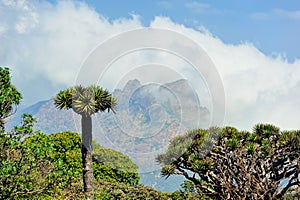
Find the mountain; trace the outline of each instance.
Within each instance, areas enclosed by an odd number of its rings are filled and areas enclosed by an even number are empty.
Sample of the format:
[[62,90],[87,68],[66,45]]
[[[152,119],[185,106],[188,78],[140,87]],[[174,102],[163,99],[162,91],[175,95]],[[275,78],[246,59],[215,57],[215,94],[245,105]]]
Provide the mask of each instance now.
[[[152,83],[146,84],[141,84],[137,79],[128,81],[122,89],[117,89],[113,91],[113,95],[118,99],[118,105],[116,109],[116,114],[110,113],[98,113],[93,116],[93,138],[104,147],[115,149],[128,155],[139,167],[139,171],[141,178],[141,183],[152,186],[161,191],[173,191],[179,188],[184,179],[178,177],[173,177],[166,180],[160,176],[160,166],[156,163],[155,158],[158,154],[164,152],[167,148],[170,140],[175,136],[185,133],[187,130],[195,128],[204,128],[208,126],[210,117],[208,109],[201,105],[198,97],[187,81],[182,79],[177,81],[161,85]],[[80,116],[76,114],[71,110],[57,110],[53,103],[53,99],[40,102],[19,112],[8,122],[7,127],[10,128],[14,125],[20,122],[21,113],[27,112],[32,114],[38,119],[34,129],[38,129],[47,134],[59,132],[66,130],[77,132],[81,132]]]

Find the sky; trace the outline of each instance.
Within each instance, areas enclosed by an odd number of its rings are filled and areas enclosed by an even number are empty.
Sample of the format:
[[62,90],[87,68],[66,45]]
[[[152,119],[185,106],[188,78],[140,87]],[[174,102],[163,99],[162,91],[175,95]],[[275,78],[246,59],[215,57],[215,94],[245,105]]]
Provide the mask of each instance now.
[[226,43],[236,44],[247,41],[253,43],[258,48],[269,55],[283,54],[287,59],[292,60],[299,57],[300,53],[298,46],[300,39],[298,36],[300,32],[299,22],[300,14],[300,3],[296,0],[289,0],[285,1],[279,0],[268,0],[264,1],[252,0],[247,0],[243,1],[233,0],[222,1],[216,0],[186,1],[182,0],[160,1],[147,0],[141,1],[130,1],[119,6],[113,6],[120,4],[121,1],[115,0],[110,1],[87,1],[90,6],[107,18],[111,20],[128,17],[132,14],[136,14],[140,16],[142,24],[146,26],[157,16],[164,16],[168,17],[173,21],[184,25],[188,27],[196,28],[203,27]]
[[[296,0],[267,0],[263,1],[255,0],[238,1],[234,0],[222,1],[212,0],[208,1],[178,0],[162,1],[146,0],[142,1],[134,0],[88,1],[0,0],[0,66],[7,66],[11,68],[12,80],[23,95],[23,107],[53,97],[58,91],[74,84],[85,61],[97,47],[119,34],[136,29],[147,28],[155,28],[171,30],[181,34],[195,42],[203,48],[214,64],[224,87],[225,100],[225,112],[224,125],[230,125],[249,130],[255,123],[272,123],[284,129],[300,129],[300,123],[299,113],[300,107],[300,36],[300,3]],[[104,86],[111,89],[113,82],[122,82],[129,72],[129,68],[117,69],[123,65],[148,63],[150,58],[157,56],[156,61],[165,56],[162,52],[144,55],[142,51],[137,55],[131,54],[115,65],[115,70],[111,71]],[[169,62],[162,65],[178,65],[177,59],[169,55]],[[192,72],[188,67],[176,71],[181,75],[186,71]],[[204,105],[208,98],[200,97]],[[146,79],[147,77],[139,74],[139,78]],[[162,75],[153,72],[152,75]]]

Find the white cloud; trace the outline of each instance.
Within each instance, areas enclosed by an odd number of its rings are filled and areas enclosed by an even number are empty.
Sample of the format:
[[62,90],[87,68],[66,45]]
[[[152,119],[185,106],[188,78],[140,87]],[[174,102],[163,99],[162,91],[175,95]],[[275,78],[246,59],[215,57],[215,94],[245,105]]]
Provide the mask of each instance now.
[[241,128],[250,129],[255,123],[264,122],[273,123],[284,128],[299,128],[300,120],[297,113],[300,108],[297,102],[300,98],[299,94],[300,88],[300,60],[289,63],[281,57],[270,57],[264,54],[251,44],[247,43],[243,43],[236,45],[226,44],[219,39],[213,36],[205,30],[204,32],[196,31],[175,23],[165,18],[157,18],[152,22],[151,26],[155,27],[166,28],[180,32],[188,36],[198,43],[204,48],[215,64],[223,80],[226,98],[226,124],[236,126]]
[[[1,65],[9,66],[12,68],[15,81],[24,92],[25,103],[42,98],[49,98],[49,91],[57,91],[59,86],[68,86],[74,83],[82,62],[93,48],[113,35],[131,29],[136,28],[141,26],[138,17],[134,16],[129,19],[120,19],[110,22],[84,3],[67,1],[60,1],[56,5],[52,5],[46,2],[20,1],[3,1],[0,5],[4,12],[1,12],[1,23],[9,24],[5,33],[0,39],[1,46],[6,49],[0,52],[0,61]],[[38,82],[43,79],[48,81],[48,88],[45,88],[45,92],[40,93],[36,84],[29,86],[25,82]]]
[[3,20],[7,20],[5,24],[12,24],[15,26],[13,27],[19,34],[23,34],[34,28],[39,22],[39,17],[37,13],[33,4],[31,4],[25,0],[2,0],[2,2],[0,2],[0,10],[3,10],[0,15],[1,19]]
[[7,29],[7,25],[5,24],[0,24],[0,36],[4,34],[5,33]]
[[[116,34],[133,29],[142,27],[140,20],[137,16],[110,21],[84,3],[65,1],[60,1],[55,5],[39,1],[10,1],[6,0],[0,3],[0,41],[1,45],[0,54],[0,65],[9,66],[13,69],[12,74],[16,85],[24,94],[25,102],[35,103],[34,101],[48,98],[60,89],[72,85],[75,81],[82,62],[97,45]],[[271,57],[262,53],[253,45],[249,43],[242,43],[235,45],[225,43],[211,34],[203,27],[199,30],[195,30],[176,23],[167,18],[157,17],[152,21],[150,26],[170,29],[182,33],[195,41],[204,49],[214,62],[223,80],[226,97],[226,124],[249,129],[257,122],[270,122],[284,128],[299,128],[300,120],[298,116],[300,97],[300,61],[296,60],[291,63],[280,57]],[[126,66],[137,61],[128,57]],[[171,60],[167,64],[178,63],[175,59]],[[297,12],[289,16],[298,18]],[[160,54],[166,60],[171,57]],[[200,6],[201,9],[207,8],[205,5]]]

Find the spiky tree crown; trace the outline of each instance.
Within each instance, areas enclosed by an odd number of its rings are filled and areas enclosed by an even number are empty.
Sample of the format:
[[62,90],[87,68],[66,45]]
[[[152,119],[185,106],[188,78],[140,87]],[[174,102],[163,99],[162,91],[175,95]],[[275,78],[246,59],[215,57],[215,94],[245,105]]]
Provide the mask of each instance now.
[[107,90],[95,85],[93,85],[86,87],[79,85],[80,86],[75,86],[59,92],[54,99],[54,103],[57,109],[73,109],[77,114],[89,116],[100,111],[102,112],[106,110],[110,111],[111,109],[114,113],[114,109],[117,104],[117,99],[110,94]]

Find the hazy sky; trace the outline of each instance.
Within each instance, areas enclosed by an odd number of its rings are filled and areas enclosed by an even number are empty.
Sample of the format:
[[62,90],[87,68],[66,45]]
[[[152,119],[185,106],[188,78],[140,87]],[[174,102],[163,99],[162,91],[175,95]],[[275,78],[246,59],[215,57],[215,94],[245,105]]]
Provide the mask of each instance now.
[[[12,70],[13,82],[23,94],[24,98],[23,105],[31,105],[41,100],[48,99],[61,89],[74,84],[83,62],[98,45],[120,33],[142,27],[163,28],[182,33],[197,43],[203,48],[214,63],[222,79],[226,100],[226,111],[225,124],[250,129],[255,123],[264,122],[273,123],[285,129],[300,128],[299,112],[300,108],[300,53],[299,49],[300,41],[300,3],[296,0],[267,0],[263,1],[255,0],[239,1],[235,0],[185,1],[181,0],[165,1],[142,0],[78,1],[52,1],[0,0],[0,66],[9,66]],[[127,65],[133,62],[131,58],[126,58],[122,64]],[[123,71],[115,71],[117,77],[122,77]]]

